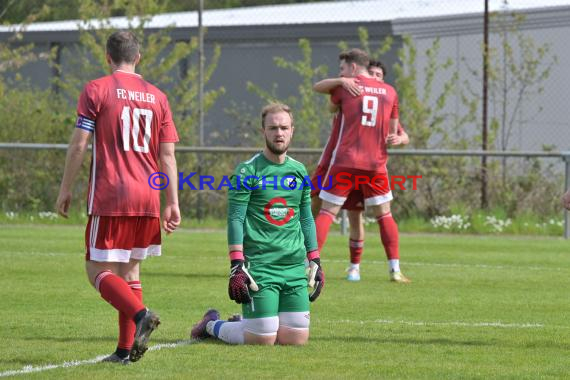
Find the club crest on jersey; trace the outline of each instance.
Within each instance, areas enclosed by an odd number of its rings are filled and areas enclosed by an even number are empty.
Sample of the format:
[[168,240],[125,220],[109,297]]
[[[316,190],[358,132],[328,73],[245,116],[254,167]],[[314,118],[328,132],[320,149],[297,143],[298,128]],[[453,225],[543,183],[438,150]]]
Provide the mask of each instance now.
[[285,179],[286,186],[290,189],[295,189],[297,185],[297,178],[287,177]]
[[286,224],[294,215],[294,209],[287,207],[287,201],[283,198],[274,198],[268,202],[264,208],[264,214],[266,219],[272,224],[278,226],[282,226]]

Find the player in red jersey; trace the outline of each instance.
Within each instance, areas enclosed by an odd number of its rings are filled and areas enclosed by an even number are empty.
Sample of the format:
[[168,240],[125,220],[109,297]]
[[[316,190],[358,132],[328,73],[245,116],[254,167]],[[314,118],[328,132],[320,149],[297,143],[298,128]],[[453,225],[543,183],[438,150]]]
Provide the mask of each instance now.
[[[363,223],[364,197],[361,190],[357,190],[350,193],[342,208],[348,210],[348,215],[350,231],[349,241],[350,265],[347,271],[347,281],[360,281],[360,263],[364,245],[364,237],[365,233]],[[320,190],[318,186],[318,177],[323,178],[328,168],[334,144],[330,142],[338,139],[339,118],[337,112],[329,140],[321,157],[316,171],[313,177],[313,185],[315,189],[312,193],[313,214],[316,215],[321,205],[321,201],[318,197]],[[361,90],[356,79],[348,77],[340,77],[322,80],[314,85],[315,91],[327,94],[340,85],[354,96],[360,96]],[[391,281],[399,283],[407,283],[412,282],[400,272],[398,250],[386,250]],[[377,80],[383,82],[387,71],[381,61],[370,61],[368,68],[369,74]],[[398,124],[397,136],[391,141],[392,145],[405,145],[409,143],[409,138],[402,126]]]
[[89,218],[85,234],[86,252],[86,269],[89,280],[105,300],[119,311],[119,339],[116,351],[103,361],[123,363],[139,360],[147,349],[149,336],[160,322],[158,316],[143,304],[139,272],[140,262],[148,256],[159,256],[161,252],[160,213],[160,194],[156,188],[160,185],[152,175],[160,170],[167,175],[170,183],[166,188],[166,205],[163,211],[163,227],[167,233],[174,232],[180,223],[177,189],[177,174],[174,143],[179,141],[166,95],[134,72],[140,58],[139,43],[132,32],[121,31],[111,34],[106,43],[106,58],[113,74],[88,82],[80,96],[77,108],[78,118],[67,154],[64,173],[56,206],[60,215],[67,217],[72,195],[71,186],[82,164],[89,141],[92,135],[92,157],[87,205]]
[[331,157],[331,164],[326,176],[332,175],[331,188],[320,192],[319,197],[324,201],[316,220],[319,248],[324,245],[332,221],[352,191],[361,189],[367,206],[371,207],[380,227],[380,233],[383,245],[389,256],[397,255],[398,247],[398,233],[397,226],[391,215],[389,202],[392,198],[386,167],[387,156],[386,145],[397,141],[398,111],[397,93],[392,87],[373,78],[368,72],[369,59],[366,53],[356,48],[340,55],[340,76],[357,78],[361,93],[358,97],[341,87],[337,87],[332,91],[331,100],[333,106],[340,108],[341,116],[339,136]]

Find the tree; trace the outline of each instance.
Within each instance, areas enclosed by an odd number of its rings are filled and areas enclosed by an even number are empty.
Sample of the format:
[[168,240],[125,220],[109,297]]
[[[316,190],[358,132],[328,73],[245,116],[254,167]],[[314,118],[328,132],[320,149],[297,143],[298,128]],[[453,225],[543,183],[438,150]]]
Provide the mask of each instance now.
[[327,102],[327,98],[320,94],[315,93],[312,89],[314,83],[326,77],[328,72],[328,67],[325,65],[313,66],[312,54],[312,50],[309,39],[299,39],[299,47],[303,57],[297,61],[289,61],[282,57],[274,57],[274,61],[277,67],[289,70],[294,72],[300,76],[301,82],[298,87],[298,94],[289,96],[285,98],[280,98],[277,94],[278,85],[275,83],[271,91],[263,90],[258,86],[251,82],[247,81],[247,89],[257,95],[266,102],[273,101],[281,101],[291,106],[295,111],[295,123],[303,126],[303,140],[300,145],[308,147],[318,147],[320,144],[321,131],[327,131],[330,126],[331,115],[328,111]]
[[[362,50],[366,51],[370,57],[375,60],[380,60],[382,56],[388,52],[393,48],[394,38],[391,36],[386,36],[383,40],[379,42],[378,46],[375,50],[371,47],[369,33],[367,28],[363,27],[359,27],[357,31],[358,33],[359,40]],[[339,49],[342,51],[350,50],[348,45],[345,41],[341,41],[338,45]]]
[[[86,81],[106,74],[105,42],[108,36],[114,29],[109,18],[114,13],[125,13],[128,20],[129,29],[136,34],[143,47],[143,58],[138,70],[145,78],[165,91],[169,97],[181,140],[185,144],[195,144],[198,119],[190,116],[197,114],[198,106],[198,65],[192,65],[189,69],[186,63],[197,55],[197,38],[193,37],[186,41],[173,41],[168,28],[152,33],[145,33],[145,26],[154,14],[164,12],[165,6],[153,0],[143,0],[136,2],[102,0],[104,1],[86,0],[81,2],[80,11],[83,21],[80,25],[80,40],[79,53],[75,54],[80,71],[63,73],[60,77],[54,78],[55,84],[71,99],[76,99]],[[224,86],[204,92],[204,114],[208,111],[225,91]],[[215,44],[210,62],[205,69],[205,84],[209,81],[215,70],[221,53],[221,46]],[[62,71],[61,64],[51,61],[55,69]]]
[[[82,18],[81,9],[82,0],[27,0],[23,1],[13,0],[0,0],[0,19],[3,23],[12,24],[17,24],[23,22],[29,14],[35,14],[44,9],[48,9],[48,13],[43,13],[37,20],[42,21],[70,20]],[[216,9],[259,6],[277,4],[315,2],[315,0],[209,0],[204,2],[205,9]],[[198,10],[199,4],[199,0],[188,0],[184,1],[174,0],[154,0],[152,3],[161,8],[164,12],[179,12],[194,11]],[[127,15],[125,8],[126,0],[116,0],[112,2],[113,8],[111,16],[123,16]],[[101,0],[98,2],[103,5],[108,2]]]
[[[5,41],[0,41],[0,97],[2,96],[5,88],[6,81],[5,74],[8,72],[16,72],[23,66],[28,63],[41,59],[47,59],[49,54],[38,54],[33,52],[34,45],[32,43],[22,44],[23,34],[29,24],[35,21],[47,12],[47,8],[43,7],[37,12],[29,12],[21,24],[14,28],[14,34]],[[3,16],[2,7],[0,7],[0,20],[3,20]],[[16,74],[16,80],[21,80],[20,76]]]
[[[500,132],[499,149],[504,151],[509,149],[512,136],[515,126],[521,127],[541,112],[543,107],[531,100],[544,91],[544,82],[549,76],[552,68],[557,62],[557,57],[550,54],[551,43],[546,43],[538,46],[532,37],[525,35],[520,29],[526,18],[525,15],[503,12],[492,15],[499,29],[500,45],[490,51],[490,86],[492,103],[500,105],[494,112],[492,122],[497,123]],[[506,157],[502,161],[502,175],[503,185],[506,185]]]
[[[552,69],[558,62],[558,56],[551,54],[551,43],[538,44],[531,36],[524,33],[522,29],[526,19],[526,15],[508,12],[506,0],[505,7],[502,11],[491,14],[491,23],[497,32],[497,43],[489,49],[489,89],[492,115],[490,120],[491,130],[493,135],[492,139],[497,149],[504,151],[515,148],[512,144],[512,137],[515,131],[534,119],[543,109],[541,104],[536,103],[537,96],[543,93],[545,81],[549,78]],[[478,89],[473,90],[471,82],[480,83],[482,75],[478,69],[472,68],[464,58],[471,75],[471,80],[464,81],[464,88],[478,104]],[[507,188],[507,158],[502,158],[501,167],[502,188]]]
[[[453,68],[453,59],[440,57],[441,44],[438,38],[434,39],[430,47],[420,53],[427,58],[422,67],[417,61],[418,52],[414,40],[409,36],[404,35],[401,40],[401,45],[396,51],[398,60],[392,67],[395,79],[393,84],[399,95],[400,121],[410,136],[410,146],[420,149],[439,148],[466,148],[473,143],[460,135],[458,131],[475,118],[474,113],[470,112],[462,116],[450,113],[446,109],[447,103],[456,90],[459,75]],[[428,217],[446,212],[450,205],[450,199],[468,199],[468,189],[473,179],[464,173],[467,161],[463,159],[452,161],[428,157],[398,158],[390,160],[390,170],[391,174],[421,175],[422,179],[418,182],[420,191],[402,193],[398,206],[401,210],[401,214],[408,215],[417,213],[418,209],[424,209]],[[371,58],[381,60],[384,55],[394,49],[394,39],[390,35],[375,43],[371,41],[368,32],[365,28],[359,28],[358,32],[361,48],[369,53]],[[441,92],[434,92],[434,82],[436,78],[444,83]],[[347,43],[342,42],[338,45],[343,50],[348,49]],[[470,111],[476,106],[471,104]]]
[[74,19],[79,18],[77,14],[80,2],[79,0],[27,0],[23,1],[11,0],[0,0],[0,23],[5,24],[26,24],[29,20],[29,15],[35,15],[35,21],[46,21],[68,19]]
[[[84,18],[84,23],[80,27],[80,43],[70,48],[69,55],[76,58],[75,64],[63,67],[56,59],[58,46],[41,56],[50,56],[50,65],[61,74],[54,78],[54,88],[41,90],[25,79],[19,80],[17,70],[26,63],[39,57],[32,52],[33,45],[13,45],[19,41],[19,35],[12,41],[0,45],[1,68],[0,76],[0,107],[0,125],[10,125],[10,128],[0,128],[0,141],[56,143],[67,142],[75,121],[75,102],[82,88],[87,81],[108,73],[105,58],[105,40],[113,30],[108,17],[115,12],[127,12],[130,28],[143,43],[143,63],[138,68],[145,78],[161,87],[168,95],[181,140],[185,144],[192,144],[196,139],[196,118],[190,116],[197,111],[197,65],[187,68],[182,64],[195,56],[197,43],[195,38],[184,41],[172,41],[168,30],[145,34],[144,27],[150,16],[137,17],[163,11],[152,0],[132,1],[104,1],[86,0],[81,3],[80,11]],[[64,158],[61,151],[11,151],[10,155],[0,152],[0,167],[10,167],[9,171],[0,171],[0,192],[7,195],[2,199],[2,205],[11,211],[28,210],[42,211],[51,209],[59,186],[58,180]],[[206,67],[205,80],[209,80],[215,70],[221,51],[220,46],[215,46],[209,63]],[[224,92],[224,87],[206,91],[205,96],[206,111]],[[191,156],[182,156],[179,160],[182,167],[193,167],[195,162]],[[190,209],[189,204],[195,193],[185,192],[179,199]],[[86,181],[77,181],[76,192],[80,195],[86,187]],[[80,210],[83,200],[79,198],[73,209]],[[9,70],[10,76],[2,75]],[[8,81],[4,77],[17,79]],[[22,177],[24,171],[27,175]]]
[[[0,142],[61,142],[62,124],[73,125],[59,110],[59,100],[51,96],[50,91],[36,88],[20,75],[19,70],[28,63],[43,59],[48,59],[49,53],[34,53],[34,45],[30,43],[23,43],[23,33],[29,24],[41,17],[41,12],[28,15],[22,24],[16,27],[12,36],[5,41],[0,42],[0,115]],[[0,155],[0,192],[3,196],[0,204],[2,209],[11,211],[30,210],[40,211],[52,209],[53,199],[50,195],[57,194],[57,182],[52,174],[57,171],[61,161],[58,156],[58,152],[50,151],[1,150]]]

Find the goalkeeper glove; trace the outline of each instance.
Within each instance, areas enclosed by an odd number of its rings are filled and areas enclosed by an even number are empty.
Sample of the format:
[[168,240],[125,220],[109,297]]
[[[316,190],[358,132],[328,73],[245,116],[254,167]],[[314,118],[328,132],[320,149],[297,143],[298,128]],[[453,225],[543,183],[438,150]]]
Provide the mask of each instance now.
[[308,280],[310,289],[309,298],[310,302],[314,302],[319,296],[324,286],[325,280],[325,276],[324,272],[321,267],[320,258],[316,257],[309,261],[309,273]]
[[255,291],[259,290],[257,285],[245,267],[243,260],[231,260],[231,268],[229,280],[228,291],[230,299],[239,304],[244,303],[246,304],[251,302],[251,297],[249,293],[249,289]]

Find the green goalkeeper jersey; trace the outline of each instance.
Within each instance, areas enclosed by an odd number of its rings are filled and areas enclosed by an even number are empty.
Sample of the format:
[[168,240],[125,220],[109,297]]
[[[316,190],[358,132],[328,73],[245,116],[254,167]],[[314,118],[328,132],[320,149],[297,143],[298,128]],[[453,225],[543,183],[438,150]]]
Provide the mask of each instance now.
[[245,258],[249,263],[280,264],[302,263],[307,252],[317,249],[315,226],[310,209],[310,182],[306,169],[303,164],[286,155],[285,163],[277,164],[267,159],[262,152],[247,161],[240,163],[235,170],[231,178],[231,187],[228,194],[228,241],[230,245],[243,244]]

